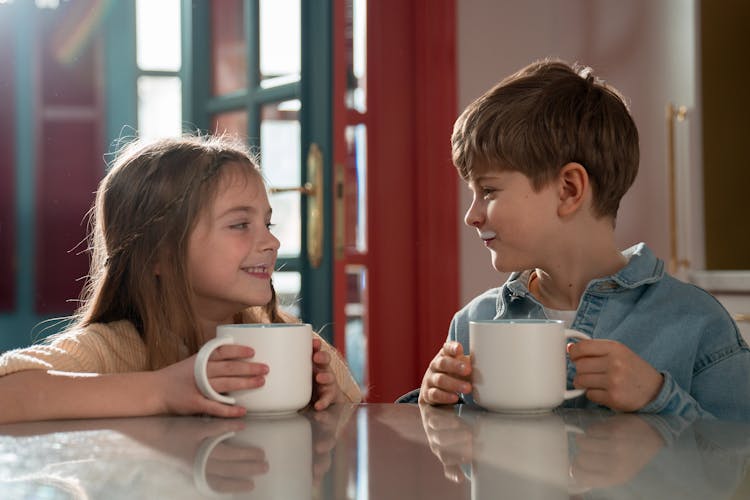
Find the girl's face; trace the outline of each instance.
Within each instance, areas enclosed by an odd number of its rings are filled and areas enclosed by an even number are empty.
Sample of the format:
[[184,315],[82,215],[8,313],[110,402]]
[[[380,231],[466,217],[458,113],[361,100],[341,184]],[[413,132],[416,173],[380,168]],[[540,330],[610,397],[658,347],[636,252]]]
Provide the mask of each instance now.
[[493,266],[500,272],[519,271],[544,266],[548,254],[555,251],[554,230],[557,219],[558,198],[555,183],[550,183],[536,193],[529,178],[517,171],[502,171],[484,170],[478,177],[470,180],[469,186],[473,193],[473,201],[465,216],[465,223],[475,228],[492,254]]
[[225,166],[213,202],[208,205],[200,216],[189,238],[187,261],[187,269],[194,294],[194,304],[198,316],[221,322],[248,306],[263,306],[271,300],[271,275],[274,269],[280,242],[270,231],[271,210],[264,185],[259,175],[247,172],[244,167],[230,164]]

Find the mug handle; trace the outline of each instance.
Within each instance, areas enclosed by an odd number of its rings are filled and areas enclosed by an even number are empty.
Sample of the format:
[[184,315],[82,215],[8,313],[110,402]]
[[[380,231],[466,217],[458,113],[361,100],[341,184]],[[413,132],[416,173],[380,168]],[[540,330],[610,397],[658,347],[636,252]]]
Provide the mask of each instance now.
[[[576,330],[566,328],[564,333],[566,339],[570,338],[587,339],[592,339],[589,335],[583,333]],[[585,389],[574,389],[570,390],[564,390],[564,399],[566,400],[574,398],[584,394]]]
[[223,345],[236,343],[232,336],[224,336],[215,338],[207,342],[202,346],[197,354],[194,366],[194,376],[197,387],[204,396],[215,401],[232,405],[236,403],[235,398],[223,395],[215,391],[209,382],[207,375],[207,362],[212,352],[217,348]]
[[230,431],[218,436],[205,438],[201,443],[196,454],[193,466],[193,475],[194,483],[202,495],[213,497],[217,497],[217,492],[212,489],[209,484],[206,477],[206,468],[208,460],[215,447],[223,441],[236,435],[234,431]]

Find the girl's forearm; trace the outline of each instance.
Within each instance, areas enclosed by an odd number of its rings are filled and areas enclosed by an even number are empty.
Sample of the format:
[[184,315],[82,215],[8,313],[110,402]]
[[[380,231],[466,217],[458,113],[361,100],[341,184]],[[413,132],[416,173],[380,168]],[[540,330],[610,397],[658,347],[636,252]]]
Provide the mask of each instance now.
[[165,412],[158,390],[158,372],[138,372],[107,375],[28,370],[0,377],[0,399],[3,403],[0,413],[0,423],[59,419],[142,416],[159,414]]

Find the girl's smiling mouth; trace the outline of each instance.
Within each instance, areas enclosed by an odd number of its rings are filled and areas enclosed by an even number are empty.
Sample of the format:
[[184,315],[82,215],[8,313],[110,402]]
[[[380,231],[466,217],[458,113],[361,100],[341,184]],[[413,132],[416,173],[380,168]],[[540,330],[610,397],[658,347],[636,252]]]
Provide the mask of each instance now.
[[244,272],[254,277],[265,279],[270,278],[269,266],[265,264],[250,266],[241,268]]

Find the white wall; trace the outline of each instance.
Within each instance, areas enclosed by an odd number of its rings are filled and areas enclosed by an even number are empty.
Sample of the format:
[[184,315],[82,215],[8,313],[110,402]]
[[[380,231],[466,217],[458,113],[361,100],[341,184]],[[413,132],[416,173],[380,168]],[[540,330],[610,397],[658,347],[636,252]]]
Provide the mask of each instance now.
[[[596,74],[615,86],[629,99],[632,113],[640,132],[641,162],[638,178],[621,205],[617,225],[618,244],[623,248],[644,240],[661,258],[668,260],[669,256],[665,105],[669,101],[690,106],[692,116],[696,114],[695,0],[525,0],[458,0],[458,112],[501,79],[536,59],[554,57],[591,66]],[[505,278],[492,269],[488,252],[472,230],[460,222],[460,296],[463,304],[485,289],[501,284]],[[696,137],[698,120],[693,118],[683,132],[678,132],[678,154],[691,148],[687,140],[688,134]],[[459,212],[462,217],[470,202],[469,191],[459,178]],[[691,151],[682,155],[687,163],[695,163],[700,156]]]

